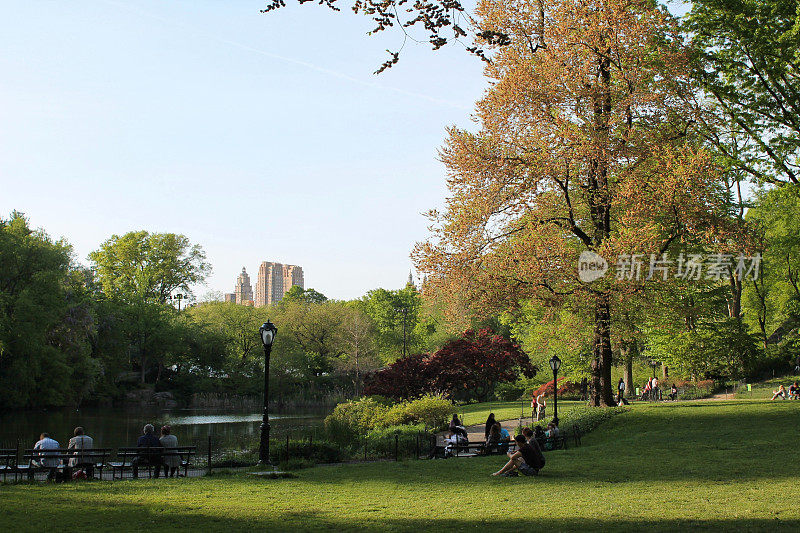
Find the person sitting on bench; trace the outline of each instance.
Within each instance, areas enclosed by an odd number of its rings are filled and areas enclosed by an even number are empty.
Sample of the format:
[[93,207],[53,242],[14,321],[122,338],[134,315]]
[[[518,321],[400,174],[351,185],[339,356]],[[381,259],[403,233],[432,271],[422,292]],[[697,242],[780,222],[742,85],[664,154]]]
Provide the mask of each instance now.
[[[145,453],[140,453],[132,462],[132,472],[133,478],[138,478],[138,468],[140,465],[155,466],[155,478],[159,478],[160,469],[162,462],[162,457],[160,453],[151,453],[148,451]],[[139,437],[136,444],[138,448],[161,448],[161,443],[158,438],[154,435],[154,426],[151,424],[146,424],[143,429],[143,435]]]
[[453,414],[452,420],[449,425],[449,431],[458,435],[461,435],[466,438],[468,437],[467,431],[458,417],[457,414]]
[[488,436],[487,436],[483,450],[483,453],[488,454],[496,452],[500,441],[500,429],[499,425],[495,422],[490,429]]
[[509,461],[498,471],[492,474],[492,476],[505,476],[507,477],[520,475],[517,473],[522,471],[523,475],[532,476],[538,475],[539,470],[544,466],[545,460],[543,455],[539,449],[538,454],[536,449],[527,443],[524,435],[518,435],[514,438],[517,443],[517,451],[508,453]]
[[[57,469],[61,463],[58,457],[58,452],[60,445],[57,441],[51,438],[48,433],[42,433],[39,440],[34,446],[34,452],[38,458],[35,461],[40,467],[48,469],[47,479],[52,480],[56,477]],[[29,470],[29,477],[33,477],[33,470]]]
[[[74,437],[69,440],[68,445],[68,449],[73,450],[89,450],[93,449],[93,439],[89,436],[85,435],[85,431],[83,427],[79,426],[74,429]],[[68,464],[69,468],[82,467],[85,469],[86,476],[90,478],[93,476],[94,465],[92,459],[76,451],[74,458],[70,458]]]
[[501,424],[497,421],[496,426],[498,429],[500,437],[499,438],[498,450],[503,452],[507,452],[508,450],[511,439],[510,434],[505,428],[502,428]]

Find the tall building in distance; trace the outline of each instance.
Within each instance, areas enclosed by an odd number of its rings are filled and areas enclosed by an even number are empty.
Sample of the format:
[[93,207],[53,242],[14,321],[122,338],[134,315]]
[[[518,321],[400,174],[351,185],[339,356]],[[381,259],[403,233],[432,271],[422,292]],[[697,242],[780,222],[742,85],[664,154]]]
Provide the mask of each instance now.
[[285,265],[280,263],[264,261],[259,267],[255,297],[255,306],[260,307],[271,305],[280,301],[288,290],[293,286],[298,286],[304,289],[304,277],[302,267],[295,265]]
[[253,291],[249,276],[247,273],[245,268],[243,267],[242,271],[237,278],[237,280],[234,295],[236,304],[246,305],[253,300]]

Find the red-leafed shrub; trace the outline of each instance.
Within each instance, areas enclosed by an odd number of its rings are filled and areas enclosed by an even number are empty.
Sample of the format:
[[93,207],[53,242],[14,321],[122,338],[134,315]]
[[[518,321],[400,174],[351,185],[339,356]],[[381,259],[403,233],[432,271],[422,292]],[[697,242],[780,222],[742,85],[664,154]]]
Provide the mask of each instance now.
[[[580,396],[580,384],[568,381],[563,377],[557,379],[559,384],[558,392],[559,396]],[[553,391],[554,383],[552,380],[542,385],[532,393],[533,398],[543,393],[547,399],[553,396]]]
[[513,342],[488,330],[468,330],[460,338],[448,343],[431,356],[415,355],[404,358],[375,373],[368,378],[365,393],[381,395],[399,399],[415,397],[426,393],[443,394],[461,400],[486,399],[496,383],[512,381],[518,378],[520,373],[531,378],[536,372],[527,355]]

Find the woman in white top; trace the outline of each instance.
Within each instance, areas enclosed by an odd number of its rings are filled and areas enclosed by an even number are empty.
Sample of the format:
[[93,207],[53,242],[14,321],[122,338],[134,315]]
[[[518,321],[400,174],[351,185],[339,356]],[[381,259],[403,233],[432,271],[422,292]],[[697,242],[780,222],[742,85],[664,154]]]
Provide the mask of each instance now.
[[171,426],[166,425],[161,428],[161,436],[159,440],[165,452],[163,457],[164,473],[165,477],[174,477],[178,471],[180,464],[180,455],[170,455],[168,448],[176,448],[178,445],[177,437],[171,434]]

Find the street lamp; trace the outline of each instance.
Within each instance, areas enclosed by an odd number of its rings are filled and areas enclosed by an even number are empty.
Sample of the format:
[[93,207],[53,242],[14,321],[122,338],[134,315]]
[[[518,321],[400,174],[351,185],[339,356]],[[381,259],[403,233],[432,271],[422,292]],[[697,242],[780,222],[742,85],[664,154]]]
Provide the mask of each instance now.
[[259,329],[264,348],[265,360],[264,385],[264,404],[263,419],[260,428],[261,432],[261,436],[259,452],[259,464],[266,465],[270,464],[269,459],[269,437],[270,427],[268,414],[269,386],[269,372],[271,348],[277,333],[277,328],[268,320]]
[[554,415],[552,423],[556,426],[558,426],[559,420],[558,421],[557,400],[557,375],[559,370],[561,366],[561,361],[556,354],[549,361],[550,366],[553,372],[554,380]]
[[656,376],[656,369],[659,364],[658,362],[654,360],[650,360],[650,366],[652,367],[653,371],[653,378],[657,377]]

